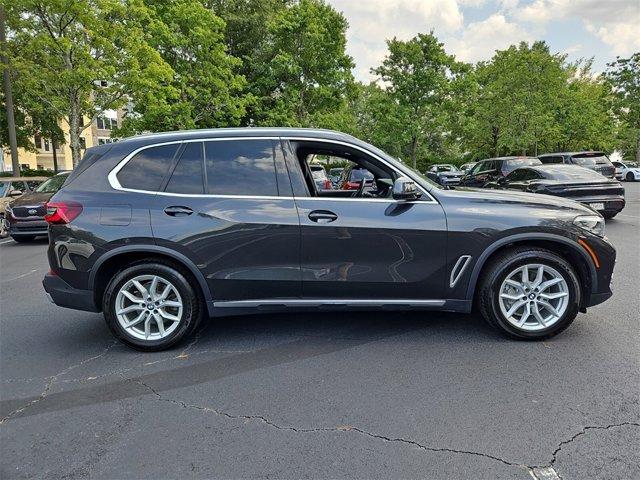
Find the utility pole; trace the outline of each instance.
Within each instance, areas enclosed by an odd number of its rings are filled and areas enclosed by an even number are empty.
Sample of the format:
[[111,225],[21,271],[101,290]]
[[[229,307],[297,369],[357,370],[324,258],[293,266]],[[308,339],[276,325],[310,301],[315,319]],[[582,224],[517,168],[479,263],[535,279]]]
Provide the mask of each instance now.
[[2,60],[4,90],[8,132],[11,155],[12,162],[13,176],[20,176],[20,167],[18,158],[14,111],[8,57],[6,51],[5,12],[4,6],[0,3],[0,48],[2,49],[1,62]]

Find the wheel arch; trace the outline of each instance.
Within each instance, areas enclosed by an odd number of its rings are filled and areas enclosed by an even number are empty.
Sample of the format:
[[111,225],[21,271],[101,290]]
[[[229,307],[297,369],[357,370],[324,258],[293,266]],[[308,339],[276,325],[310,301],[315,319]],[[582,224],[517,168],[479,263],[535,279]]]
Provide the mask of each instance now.
[[530,245],[545,248],[555,253],[561,254],[575,268],[581,282],[583,303],[588,299],[591,293],[597,291],[597,276],[594,264],[586,251],[576,242],[566,237],[558,235],[543,233],[525,233],[505,237],[491,244],[479,257],[475,264],[470,277],[467,289],[467,300],[473,301],[475,296],[477,284],[485,267],[492,258],[500,252],[516,246]]
[[210,315],[213,307],[213,297],[203,274],[189,258],[180,253],[162,246],[152,245],[129,245],[115,248],[102,255],[96,262],[90,273],[88,283],[89,288],[94,294],[94,300],[97,306],[101,306],[101,299],[109,279],[122,266],[137,260],[151,257],[165,260],[182,268],[197,282]]

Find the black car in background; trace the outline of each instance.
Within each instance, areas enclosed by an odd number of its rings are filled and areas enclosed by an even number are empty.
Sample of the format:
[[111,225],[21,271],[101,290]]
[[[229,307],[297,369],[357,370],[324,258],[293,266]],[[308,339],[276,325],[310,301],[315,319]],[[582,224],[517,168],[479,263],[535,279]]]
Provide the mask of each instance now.
[[39,185],[34,191],[26,193],[10,203],[7,207],[5,219],[6,221],[6,228],[9,234],[15,241],[20,243],[32,241],[37,236],[47,235],[48,229],[48,224],[44,219],[46,212],[45,204],[62,186],[70,173],[66,172],[55,175]]
[[611,219],[625,207],[625,192],[623,187],[618,181],[605,178],[600,174],[589,169],[572,165],[561,165],[548,165],[519,168],[505,177],[490,183],[486,187],[491,188],[520,191],[558,196],[577,201],[586,205],[602,214],[604,218]]
[[[604,235],[604,219],[586,206],[561,198],[520,192],[443,188],[374,146],[339,132],[303,129],[251,128],[200,130],[140,136],[92,148],[47,205],[49,270],[42,283],[54,303],[79,310],[102,311],[112,334],[130,346],[143,350],[164,350],[191,334],[202,320],[211,316],[285,310],[390,309],[470,312],[475,305],[488,322],[512,338],[543,339],[558,334],[571,324],[578,312],[606,301],[612,294],[610,287],[616,252]],[[317,190],[308,160],[321,154],[351,162],[346,180],[358,189]],[[377,188],[365,190],[370,178]]]
[[427,177],[439,184],[444,186],[449,185],[458,185],[465,172],[459,170],[456,166],[449,164],[436,164],[428,168],[426,173]]
[[459,185],[469,187],[484,187],[487,183],[496,181],[500,178],[504,177],[516,169],[522,167],[536,165],[541,165],[541,161],[534,157],[526,157],[509,156],[503,157],[491,158],[479,161],[461,178]]
[[576,165],[596,171],[606,177],[611,178],[615,178],[615,167],[605,153],[600,151],[581,151],[577,152],[561,152],[538,155],[538,159],[544,164],[563,164]]

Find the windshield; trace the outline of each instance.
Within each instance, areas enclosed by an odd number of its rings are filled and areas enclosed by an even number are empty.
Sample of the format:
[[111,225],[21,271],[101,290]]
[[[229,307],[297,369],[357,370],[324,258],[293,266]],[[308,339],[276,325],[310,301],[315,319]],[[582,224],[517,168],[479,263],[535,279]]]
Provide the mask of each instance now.
[[556,168],[547,170],[549,177],[555,180],[588,180],[592,179],[601,181],[604,180],[603,176],[599,173],[589,169],[571,165],[567,165],[568,168]]
[[35,191],[41,193],[55,193],[61,188],[67,177],[67,175],[57,175],[47,180],[43,183],[37,187]]
[[597,164],[608,164],[609,162],[608,158],[603,154],[585,154],[581,155],[576,155],[571,158],[577,164],[583,166],[593,166]]
[[10,182],[0,182],[0,197],[3,197],[5,193],[8,189],[10,184]]
[[513,159],[505,161],[504,165],[504,169],[506,172],[510,172],[518,168],[526,166],[540,165],[543,163],[539,159],[535,158],[522,158],[520,159]]

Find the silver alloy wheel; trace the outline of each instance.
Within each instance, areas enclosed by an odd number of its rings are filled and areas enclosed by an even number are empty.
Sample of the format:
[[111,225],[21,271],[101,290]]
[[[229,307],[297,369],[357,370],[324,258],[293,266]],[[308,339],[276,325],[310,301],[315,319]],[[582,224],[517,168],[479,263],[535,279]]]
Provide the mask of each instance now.
[[157,275],[139,275],[126,282],[117,293],[115,304],[115,311],[118,322],[129,335],[138,339],[152,341],[164,338],[171,334],[178,326],[182,319],[183,311],[183,305],[181,297],[176,287],[166,279]]
[[501,312],[509,323],[522,330],[529,331],[537,331],[548,328],[554,324],[564,315],[569,303],[569,289],[564,277],[556,270],[548,265],[538,264],[527,264],[512,271],[504,280],[499,290],[499,303]]

